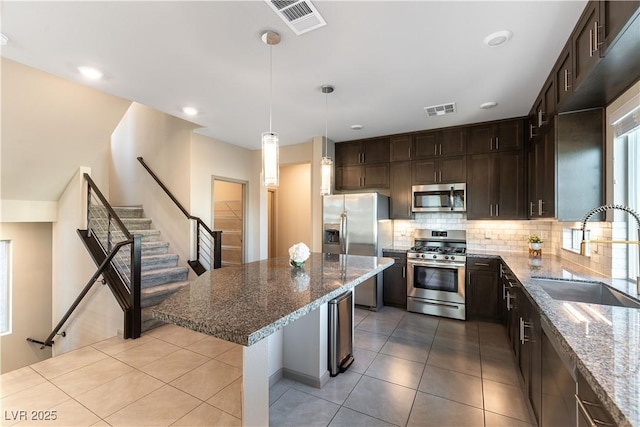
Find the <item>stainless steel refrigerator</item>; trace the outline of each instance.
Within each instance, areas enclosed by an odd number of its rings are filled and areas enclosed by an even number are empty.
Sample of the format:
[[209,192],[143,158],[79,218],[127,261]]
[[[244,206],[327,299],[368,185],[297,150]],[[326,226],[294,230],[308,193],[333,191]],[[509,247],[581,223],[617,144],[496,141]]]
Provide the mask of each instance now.
[[[375,256],[382,256],[382,249],[391,246],[393,242],[393,230],[392,223],[389,217],[389,197],[376,193],[354,193],[323,196],[323,253]],[[358,285],[354,288],[355,296],[355,304],[374,310],[379,309],[382,305],[382,273],[379,274]]]

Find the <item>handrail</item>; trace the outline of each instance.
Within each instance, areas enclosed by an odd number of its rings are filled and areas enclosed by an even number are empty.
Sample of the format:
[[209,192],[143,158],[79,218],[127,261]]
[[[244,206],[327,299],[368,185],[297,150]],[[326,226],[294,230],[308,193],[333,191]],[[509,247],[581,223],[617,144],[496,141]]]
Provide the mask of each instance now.
[[87,173],[84,173],[84,177],[87,181],[90,187],[116,222],[126,236],[128,240],[132,240],[133,237],[128,230],[119,217],[110,205],[95,183]]
[[[49,335],[44,342],[29,338],[28,341],[40,344],[44,347],[52,345],[53,339],[64,325],[102,274],[104,282],[109,282],[111,291],[125,313],[124,328],[124,338],[138,338],[141,333],[141,288],[140,284],[141,276],[141,236],[131,234],[89,175],[85,173],[84,177],[87,183],[87,201],[86,205],[87,223],[86,237],[94,243],[87,247],[96,262],[102,259],[97,269],[59,322]],[[106,210],[107,214],[107,241],[106,247],[92,230],[91,214],[93,197],[97,198],[101,204],[93,205]],[[124,267],[128,268],[128,273],[123,276],[123,263],[117,264],[114,260],[122,248],[131,245],[131,254],[130,261]],[[111,228],[112,222],[116,224],[124,239],[114,244],[112,240],[113,234]],[[115,274],[110,274],[111,269]]]
[[206,251],[200,243],[201,239],[199,231],[200,228],[204,229],[213,240],[213,268],[221,268],[221,248],[222,250],[221,239],[222,231],[218,230],[214,231],[210,229],[204,221],[200,218],[190,214],[146,163],[142,157],[137,157],[137,159],[145,169],[161,188],[180,210],[185,216],[188,219],[196,222],[196,238],[195,247],[196,261],[189,261],[189,264],[199,275],[206,270],[202,265],[200,257],[201,250]]
[[[114,249],[99,266],[97,270],[89,280],[83,289],[73,302],[71,306],[43,343],[41,349],[46,346],[50,346],[53,341],[53,339],[58,332],[66,322],[71,315],[91,288],[96,282],[98,278],[105,270],[121,247],[128,245],[131,242],[119,242],[114,248]],[[34,339],[28,339],[29,341],[36,342]]]

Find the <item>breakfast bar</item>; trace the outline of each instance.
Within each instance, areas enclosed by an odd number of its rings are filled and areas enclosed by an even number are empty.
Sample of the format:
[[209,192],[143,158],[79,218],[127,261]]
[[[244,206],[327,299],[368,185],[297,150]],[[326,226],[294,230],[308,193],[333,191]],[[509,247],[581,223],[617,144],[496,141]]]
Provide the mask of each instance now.
[[393,259],[365,256],[313,253],[302,267],[291,267],[288,257],[275,258],[208,271],[159,305],[153,312],[157,319],[232,342],[243,345],[243,425],[268,425],[268,390],[269,386],[267,337],[322,306],[330,300],[349,290],[392,265]]

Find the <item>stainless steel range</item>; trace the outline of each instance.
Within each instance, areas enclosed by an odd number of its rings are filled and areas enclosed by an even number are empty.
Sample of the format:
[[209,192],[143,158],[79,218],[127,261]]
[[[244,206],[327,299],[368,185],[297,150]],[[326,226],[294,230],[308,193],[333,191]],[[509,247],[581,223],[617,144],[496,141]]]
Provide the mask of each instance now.
[[466,230],[441,230],[417,229],[414,233],[414,246],[407,254],[407,307],[408,311],[465,320],[465,272],[466,250]]

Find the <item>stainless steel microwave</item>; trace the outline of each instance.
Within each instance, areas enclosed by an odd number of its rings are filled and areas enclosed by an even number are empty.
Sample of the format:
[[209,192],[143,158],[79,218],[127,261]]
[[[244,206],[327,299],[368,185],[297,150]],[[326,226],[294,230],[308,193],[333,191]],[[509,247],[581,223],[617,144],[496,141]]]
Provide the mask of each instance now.
[[466,212],[466,183],[453,183],[451,184],[442,184],[416,185],[412,186],[412,212]]

